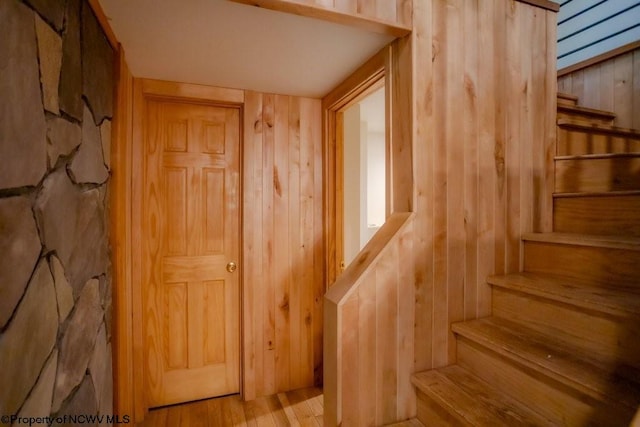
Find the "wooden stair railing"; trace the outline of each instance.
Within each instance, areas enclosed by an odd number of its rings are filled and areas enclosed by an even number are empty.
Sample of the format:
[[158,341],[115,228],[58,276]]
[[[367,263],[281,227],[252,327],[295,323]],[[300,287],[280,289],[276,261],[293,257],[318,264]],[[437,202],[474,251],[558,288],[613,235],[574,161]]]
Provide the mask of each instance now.
[[411,383],[414,353],[413,345],[414,299],[411,265],[413,213],[393,213],[324,296],[324,426],[361,426],[384,425],[407,419],[415,414],[415,395]]
[[448,367],[417,373],[412,379],[418,394],[417,408],[418,419],[426,425],[490,426],[543,425],[588,426],[628,426],[638,411],[636,423],[640,423],[640,272],[640,131],[614,127],[615,114],[578,106],[576,97],[558,94],[558,141],[555,162],[553,233],[523,235],[523,272],[487,278],[492,288],[492,315],[486,318],[456,323],[451,326],[457,340],[457,363]]

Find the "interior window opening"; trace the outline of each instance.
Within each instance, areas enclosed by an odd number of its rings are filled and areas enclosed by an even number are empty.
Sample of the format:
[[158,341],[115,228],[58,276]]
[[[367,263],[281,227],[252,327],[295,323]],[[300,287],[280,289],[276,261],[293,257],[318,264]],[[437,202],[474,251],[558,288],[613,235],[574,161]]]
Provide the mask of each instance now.
[[343,155],[342,167],[343,171],[343,232],[344,258],[341,266],[344,270],[385,222],[387,210],[387,146],[385,112],[385,88],[383,83],[380,87],[363,98],[347,107],[341,112],[343,127],[342,131]]

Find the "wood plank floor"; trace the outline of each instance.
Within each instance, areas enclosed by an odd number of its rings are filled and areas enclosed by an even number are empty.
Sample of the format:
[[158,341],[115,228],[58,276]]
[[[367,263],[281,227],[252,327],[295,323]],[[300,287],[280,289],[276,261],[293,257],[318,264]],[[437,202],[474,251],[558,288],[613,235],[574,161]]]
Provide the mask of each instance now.
[[139,427],[189,427],[264,426],[288,426],[321,427],[323,423],[323,401],[322,388],[307,388],[260,398],[247,402],[242,402],[238,394],[165,407],[151,410],[143,422],[138,424]]

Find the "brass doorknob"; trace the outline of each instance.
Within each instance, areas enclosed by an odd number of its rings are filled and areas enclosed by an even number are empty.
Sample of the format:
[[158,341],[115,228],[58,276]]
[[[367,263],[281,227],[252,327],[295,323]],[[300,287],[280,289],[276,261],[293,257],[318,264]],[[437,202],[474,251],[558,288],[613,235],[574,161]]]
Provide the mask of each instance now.
[[235,262],[230,262],[226,265],[226,269],[229,273],[233,273],[237,268],[237,266]]

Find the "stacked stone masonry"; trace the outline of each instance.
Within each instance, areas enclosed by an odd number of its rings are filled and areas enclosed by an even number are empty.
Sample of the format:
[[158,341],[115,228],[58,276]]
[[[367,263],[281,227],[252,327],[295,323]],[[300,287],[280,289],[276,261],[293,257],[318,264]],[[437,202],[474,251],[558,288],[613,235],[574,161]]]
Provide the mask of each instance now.
[[111,333],[111,270],[108,237],[108,189],[110,174],[109,158],[114,78],[114,53],[87,0],[0,0],[0,162],[0,349],[0,415],[35,417],[71,415],[111,415],[113,411]]

